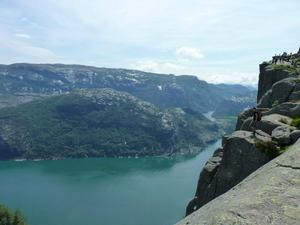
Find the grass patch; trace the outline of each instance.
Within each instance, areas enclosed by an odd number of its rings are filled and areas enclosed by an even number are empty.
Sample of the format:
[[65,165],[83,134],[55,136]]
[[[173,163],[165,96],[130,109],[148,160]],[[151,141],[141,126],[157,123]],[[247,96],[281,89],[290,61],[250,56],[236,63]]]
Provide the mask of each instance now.
[[280,155],[281,153],[281,151],[279,147],[272,141],[270,141],[264,142],[260,140],[256,140],[255,144],[256,148],[257,148],[263,152],[271,159],[272,159]]
[[300,128],[300,117],[296,117],[295,119],[294,117],[291,123],[291,125],[296,127],[299,128]]
[[298,60],[295,60],[295,64],[296,66],[300,66],[300,59],[296,59]]
[[290,73],[297,73],[297,68],[293,66],[289,65],[279,64],[275,64],[273,65],[272,65],[274,70],[284,70],[289,72]]
[[281,154],[287,151],[290,146],[289,144],[288,146],[286,146],[280,147],[279,153]]
[[277,100],[276,100],[272,103],[272,107],[277,107],[275,106],[279,105],[279,101]]

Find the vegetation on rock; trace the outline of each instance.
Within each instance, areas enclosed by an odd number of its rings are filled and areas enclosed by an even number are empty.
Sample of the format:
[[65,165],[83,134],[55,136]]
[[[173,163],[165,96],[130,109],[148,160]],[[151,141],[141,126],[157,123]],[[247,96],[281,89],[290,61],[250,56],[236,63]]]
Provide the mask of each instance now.
[[266,141],[256,140],[255,144],[256,148],[257,148],[268,155],[269,158],[272,159],[276,157],[282,153],[282,149],[277,146],[273,141]]
[[293,119],[291,125],[296,127],[299,128],[300,128],[300,117],[296,117],[294,118]]
[[22,215],[20,211],[20,210],[13,211],[2,205],[0,205],[0,225],[27,225],[27,224],[24,217]]
[[273,69],[276,70],[283,70],[287,71],[292,74],[296,74],[297,72],[297,68],[295,66],[287,64],[272,64]]

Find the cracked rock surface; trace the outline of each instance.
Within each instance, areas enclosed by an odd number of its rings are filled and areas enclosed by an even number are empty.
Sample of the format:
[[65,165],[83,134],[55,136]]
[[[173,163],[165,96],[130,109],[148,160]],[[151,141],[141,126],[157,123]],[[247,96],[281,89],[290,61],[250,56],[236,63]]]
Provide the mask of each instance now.
[[290,147],[287,152],[271,161],[250,175],[240,183],[224,194],[211,201],[178,223],[176,225],[185,225],[189,224],[198,225],[269,225],[300,225],[300,139],[295,144]]
[[206,164],[200,175],[195,196],[189,203],[186,210],[186,215],[190,214],[208,202],[227,191],[232,187],[241,181],[254,171],[269,161],[269,157],[255,146],[255,141],[259,140],[263,142],[271,142],[271,136],[258,129],[255,137],[252,132],[239,130],[235,132],[223,140],[223,148],[217,150],[212,157]]

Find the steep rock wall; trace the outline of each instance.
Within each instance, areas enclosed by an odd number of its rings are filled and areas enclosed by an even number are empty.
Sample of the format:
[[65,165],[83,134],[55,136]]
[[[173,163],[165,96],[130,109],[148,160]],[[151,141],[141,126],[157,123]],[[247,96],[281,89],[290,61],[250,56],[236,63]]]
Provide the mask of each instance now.
[[269,135],[262,132],[254,136],[250,131],[236,131],[224,140],[223,147],[215,152],[213,157],[207,163],[201,173],[199,179],[195,198],[191,201],[187,207],[186,214],[188,215],[216,197],[222,194],[241,181],[251,173],[269,161],[270,159],[266,154],[258,149],[255,145],[255,139],[257,138],[264,141],[272,141]]
[[265,165],[253,173],[240,183],[224,194],[213,200],[195,212],[176,224],[177,225],[234,225],[270,225],[298,225],[300,220],[300,208],[299,210],[300,194],[300,139],[288,151]]
[[[251,109],[240,114],[236,126],[236,130],[233,134],[223,138],[223,144],[222,148],[217,150],[212,158],[208,161],[200,175],[195,196],[189,203],[187,207],[186,214],[188,215],[197,210],[210,201],[225,193],[259,168],[280,154],[290,145],[294,144],[300,138],[300,126],[293,124],[293,120],[300,117],[300,88],[299,84],[300,66],[300,56],[297,52],[286,61],[282,59],[278,62],[266,62],[260,65],[260,70],[258,92],[257,101],[258,99],[260,110],[263,115],[262,120],[257,125],[257,131],[255,135],[252,134],[251,122],[253,113]],[[206,223],[209,224],[219,224],[217,223]],[[194,223],[197,224],[205,224],[203,223]]]

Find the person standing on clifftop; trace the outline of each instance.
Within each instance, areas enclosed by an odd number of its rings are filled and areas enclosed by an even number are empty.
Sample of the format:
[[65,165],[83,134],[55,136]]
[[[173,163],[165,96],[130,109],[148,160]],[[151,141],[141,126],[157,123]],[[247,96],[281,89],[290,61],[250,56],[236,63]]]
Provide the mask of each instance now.
[[253,118],[251,123],[251,127],[253,130],[253,134],[254,136],[256,132],[257,122],[261,120],[261,116],[262,116],[260,111],[258,111],[254,106],[253,111]]

